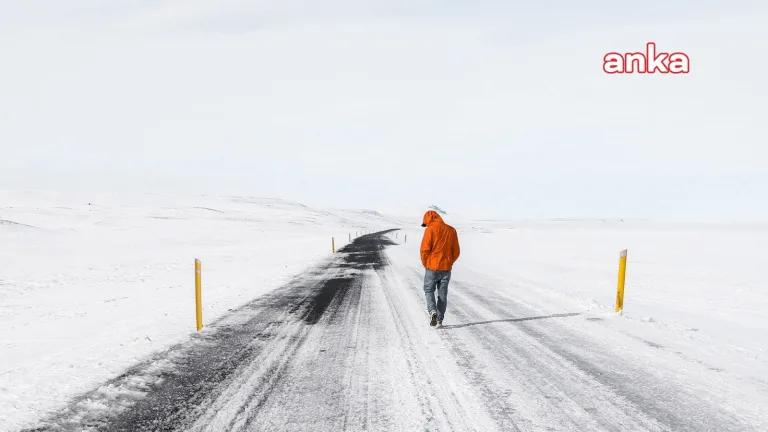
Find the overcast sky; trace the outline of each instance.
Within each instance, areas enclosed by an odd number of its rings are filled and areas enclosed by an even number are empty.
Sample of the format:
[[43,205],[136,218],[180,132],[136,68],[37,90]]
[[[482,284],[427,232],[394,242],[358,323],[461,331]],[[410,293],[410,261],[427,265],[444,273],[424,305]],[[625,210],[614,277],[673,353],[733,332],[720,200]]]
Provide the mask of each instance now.
[[[202,0],[0,0],[0,189],[112,190],[237,194],[290,199],[317,206],[388,209],[431,204],[466,215],[481,217],[638,217],[708,219],[768,219],[768,85],[766,79],[768,36],[768,4],[756,1],[656,0],[640,2],[550,0],[538,2],[429,0],[272,0],[268,1]],[[650,40],[663,52],[685,51],[692,61],[689,75],[604,75],[601,66],[606,52],[642,51]]]

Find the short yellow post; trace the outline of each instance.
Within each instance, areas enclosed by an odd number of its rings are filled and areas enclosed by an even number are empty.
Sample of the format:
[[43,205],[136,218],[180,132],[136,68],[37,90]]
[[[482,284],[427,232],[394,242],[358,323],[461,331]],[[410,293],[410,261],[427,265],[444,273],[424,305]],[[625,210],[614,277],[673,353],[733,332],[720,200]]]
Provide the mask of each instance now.
[[617,292],[616,305],[616,312],[623,311],[624,298],[625,284],[626,269],[627,257],[627,251],[626,249],[620,252],[619,272]]
[[404,237],[404,243],[408,242],[407,241],[407,234],[405,234]]
[[202,321],[202,309],[201,286],[201,262],[199,259],[195,259],[195,286],[196,308],[196,319],[197,331],[201,330],[203,326]]
[[335,240],[332,236],[332,253],[335,253]]
[[349,233],[349,241],[351,244],[352,240],[351,233]]

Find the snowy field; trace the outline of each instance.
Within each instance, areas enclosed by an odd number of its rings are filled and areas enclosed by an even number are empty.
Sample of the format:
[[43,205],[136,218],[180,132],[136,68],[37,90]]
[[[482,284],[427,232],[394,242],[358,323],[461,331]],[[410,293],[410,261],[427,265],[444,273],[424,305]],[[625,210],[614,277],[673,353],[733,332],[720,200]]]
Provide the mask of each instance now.
[[[764,248],[768,241],[768,224],[750,223],[739,224],[631,222],[612,221],[600,222],[545,222],[503,223],[466,226],[462,246],[469,251],[457,265],[457,273],[468,279],[489,280],[506,285],[523,301],[549,310],[558,306],[565,311],[585,311],[610,320],[610,325],[654,343],[674,347],[675,351],[730,373],[759,380],[768,389],[768,287],[764,275]],[[617,287],[619,252],[628,248],[628,258],[623,318],[613,317]]]
[[364,211],[318,210],[279,200],[236,197],[174,197],[155,195],[82,195],[43,193],[0,192],[0,407],[0,431],[15,430],[49,410],[64,404],[70,398],[117,374],[145,356],[182,340],[195,330],[194,299],[194,258],[202,260],[204,322],[209,322],[245,302],[279,286],[311,264],[331,257],[332,236],[341,248],[356,231],[390,228],[400,223]]
[[[0,192],[0,407],[0,430],[17,430],[66,403],[69,398],[97,386],[148,355],[194,334],[193,259],[203,260],[204,318],[207,322],[281,285],[310,265],[330,258],[330,238],[334,235],[340,248],[356,230],[402,228],[395,239],[400,244],[407,233],[408,242],[390,250],[394,275],[418,284],[418,215],[408,220],[360,211],[318,210],[283,201],[232,197],[86,196]],[[763,281],[761,247],[768,242],[768,224],[682,224],[620,221],[474,222],[458,221],[462,256],[456,267],[454,292],[470,305],[474,288],[486,298],[513,299],[544,315],[579,313],[580,319],[562,320],[574,330],[619,350],[637,350],[636,363],[655,366],[691,384],[716,392],[734,413],[764,421],[756,408],[768,400],[768,313],[768,287]],[[619,250],[629,249],[624,315],[613,314]],[[445,325],[463,325],[451,315],[450,299]],[[416,304],[408,317],[416,320],[422,305]]]

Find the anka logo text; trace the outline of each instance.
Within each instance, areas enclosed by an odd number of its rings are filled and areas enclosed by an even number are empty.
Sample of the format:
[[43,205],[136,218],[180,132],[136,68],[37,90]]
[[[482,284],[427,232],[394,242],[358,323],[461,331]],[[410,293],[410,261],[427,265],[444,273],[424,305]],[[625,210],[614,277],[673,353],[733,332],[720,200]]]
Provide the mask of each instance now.
[[687,54],[680,52],[667,53],[665,52],[657,52],[657,48],[655,42],[648,42],[646,45],[646,52],[628,52],[623,54],[616,52],[610,52],[604,55],[603,69],[606,74],[631,74],[635,73],[646,74],[653,74],[657,73],[666,74],[688,74],[690,70],[690,60]]

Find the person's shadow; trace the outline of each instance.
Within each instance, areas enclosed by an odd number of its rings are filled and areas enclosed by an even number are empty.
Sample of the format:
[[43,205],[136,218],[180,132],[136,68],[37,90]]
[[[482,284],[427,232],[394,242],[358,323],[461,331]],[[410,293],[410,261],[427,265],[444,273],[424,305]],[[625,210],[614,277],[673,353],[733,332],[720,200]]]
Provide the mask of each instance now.
[[486,321],[469,323],[452,325],[446,325],[441,327],[441,329],[454,329],[466,327],[471,326],[495,323],[506,322],[518,322],[534,320],[569,317],[580,315],[580,313],[565,313],[561,314],[556,314],[544,316],[527,317],[519,318],[503,319]]

